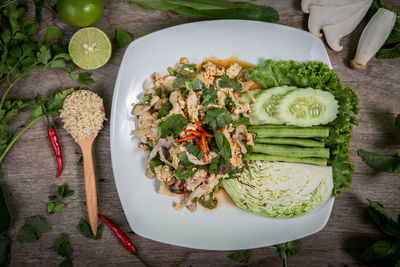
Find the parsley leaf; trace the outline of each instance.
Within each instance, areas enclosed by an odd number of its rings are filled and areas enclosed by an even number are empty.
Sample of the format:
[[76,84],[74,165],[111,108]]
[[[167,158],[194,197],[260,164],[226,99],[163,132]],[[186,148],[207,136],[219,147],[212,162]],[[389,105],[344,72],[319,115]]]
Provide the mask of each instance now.
[[186,82],[188,82],[192,81],[197,74],[198,73],[195,64],[182,64],[177,73],[176,78],[173,83],[173,87],[175,90],[178,89],[185,88],[186,86]]
[[51,229],[45,218],[45,217],[38,215],[30,217],[29,217],[25,219],[25,223],[20,229],[18,234],[18,238],[20,242],[34,242],[38,240],[42,234],[46,232]]
[[232,119],[230,113],[225,109],[221,109],[217,108],[212,110],[207,110],[206,115],[206,122],[211,128],[215,130],[219,128],[223,128],[228,124],[232,122]]
[[216,142],[218,148],[221,155],[225,160],[225,162],[230,162],[230,160],[232,156],[231,152],[231,148],[229,142],[225,136],[222,132],[218,130],[214,130],[214,135]]
[[133,36],[129,33],[124,31],[122,28],[118,27],[116,30],[115,37],[117,44],[118,48],[122,48],[125,45],[130,43],[134,40]]
[[213,86],[208,87],[210,88],[205,88],[202,93],[202,104],[205,108],[206,107],[210,104],[214,104],[217,99],[217,92]]
[[63,185],[58,187],[57,190],[57,196],[53,195],[49,196],[49,200],[56,200],[54,201],[48,202],[47,209],[48,213],[59,212],[61,212],[67,205],[66,203],[62,202],[62,199],[73,195],[74,194],[74,190],[70,190],[69,191],[67,183]]
[[196,146],[191,143],[187,143],[185,146],[185,147],[188,151],[189,153],[193,155],[198,159],[202,159],[205,154],[205,152],[200,149]]
[[234,89],[241,94],[242,92],[242,86],[240,83],[236,83],[233,79],[229,78],[229,76],[225,74],[224,73],[221,77],[221,78],[218,83],[218,86],[222,88],[232,88]]
[[71,259],[73,251],[73,250],[70,244],[68,235],[66,233],[62,233],[61,237],[58,240],[56,246],[56,250],[58,254],[69,260],[73,259],[72,258]]
[[98,227],[97,234],[98,235],[94,236],[90,225],[88,221],[87,221],[83,218],[81,218],[78,226],[80,231],[82,235],[88,238],[92,239],[97,240],[101,239],[103,227],[104,227],[104,224],[102,222]]
[[162,104],[159,111],[158,110],[158,114],[159,118],[161,118],[167,115],[168,115],[169,111],[173,108],[172,107],[170,103],[165,103],[167,104]]
[[238,251],[233,251],[227,256],[231,259],[235,261],[238,261],[242,263],[248,263],[252,255],[252,254],[251,250],[236,250]]
[[59,27],[53,25],[49,25],[47,26],[46,27],[46,31],[45,38],[47,42],[51,41],[52,39],[56,39],[64,37],[63,36],[63,34]]
[[299,251],[300,247],[300,240],[296,240],[285,243],[279,244],[278,244],[274,246],[271,246],[277,248],[277,252],[279,253],[285,267],[287,267],[287,256],[291,256],[296,254]]
[[157,135],[157,139],[164,138],[168,136],[170,134],[175,138],[179,137],[178,136],[182,131],[189,123],[189,121],[183,116],[179,114],[174,114],[168,118],[164,121],[163,121],[158,124]]

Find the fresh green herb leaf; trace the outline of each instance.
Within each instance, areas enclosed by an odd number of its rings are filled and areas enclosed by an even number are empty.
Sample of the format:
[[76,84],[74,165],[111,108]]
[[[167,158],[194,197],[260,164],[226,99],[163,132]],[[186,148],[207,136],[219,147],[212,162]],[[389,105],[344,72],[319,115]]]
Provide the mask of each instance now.
[[250,118],[248,117],[242,116],[244,117],[240,117],[238,120],[234,121],[233,121],[232,125],[233,127],[237,127],[241,125],[250,125]]
[[124,31],[122,28],[118,27],[116,30],[115,37],[117,44],[118,48],[121,48],[127,44],[131,43],[134,40],[133,36],[129,33]]
[[235,108],[235,104],[231,97],[228,95],[226,98],[224,103],[226,108],[229,112],[232,112],[233,108]]
[[145,9],[167,11],[171,11],[183,15],[202,16],[231,19],[244,19],[265,21],[269,22],[278,20],[279,16],[276,10],[272,8],[248,3],[223,1],[217,0],[198,0],[194,1],[178,0],[158,0],[154,1],[142,0],[123,0],[129,3],[135,4]]
[[199,204],[200,204],[204,207],[208,209],[213,209],[217,207],[218,203],[218,201],[214,196],[212,192],[210,192],[207,201],[205,196],[202,196],[202,197],[198,199]]
[[162,98],[162,90],[160,88],[156,88],[155,92],[156,90],[156,95],[161,98]]
[[186,152],[181,152],[178,154],[178,158],[179,158],[181,163],[185,166],[191,166],[193,165],[189,160],[187,155]]
[[386,48],[381,48],[377,53],[377,57],[380,59],[388,59],[400,57],[400,41],[397,45],[388,47]]
[[224,158],[226,163],[230,162],[230,160],[232,156],[231,152],[231,148],[229,142],[225,136],[222,132],[218,130],[214,130],[214,135],[216,142],[217,146],[222,157]]
[[92,239],[97,240],[101,239],[102,233],[102,232],[104,225],[103,223],[98,226],[97,235],[95,236],[92,231],[89,222],[87,221],[83,218],[81,218],[78,226],[80,231],[82,235],[88,238]]
[[63,34],[59,27],[52,25],[47,25],[46,27],[46,31],[45,38],[47,42],[48,42],[54,39],[63,38]]
[[159,118],[161,118],[167,115],[168,115],[169,111],[173,108],[172,107],[170,103],[165,103],[167,104],[162,104],[159,111],[158,110],[158,114]]
[[150,170],[154,173],[152,174],[155,174],[155,167],[160,166],[158,165],[163,165],[163,163],[159,158],[158,156],[150,160],[149,165]]
[[369,203],[368,212],[376,224],[380,227],[383,232],[389,236],[393,237],[400,238],[400,225],[384,208],[382,204],[369,200],[368,199]]
[[157,139],[164,138],[168,136],[170,134],[175,138],[177,138],[182,131],[189,123],[189,122],[186,117],[183,116],[179,114],[174,114],[165,120],[161,122],[158,124],[157,135]]
[[219,128],[223,128],[228,124],[232,122],[232,118],[230,114],[226,109],[221,109],[217,108],[212,110],[207,110],[206,115],[206,123],[214,130],[215,130]]
[[199,79],[194,79],[190,81],[185,81],[185,86],[187,89],[195,91],[203,89],[204,85]]
[[181,179],[186,179],[190,178],[194,176],[198,169],[198,167],[194,165],[187,167],[178,166],[178,168],[176,174],[175,173],[176,178]]
[[185,147],[188,151],[189,153],[193,155],[198,159],[202,159],[205,154],[203,151],[196,146],[191,143],[187,143],[185,146]]
[[235,89],[238,93],[242,93],[242,87],[240,83],[236,83],[233,79],[229,78],[229,76],[225,74],[224,73],[221,77],[221,78],[218,83],[218,86],[222,88],[231,88]]
[[142,100],[145,104],[149,105],[151,100],[151,94],[145,94],[142,99]]
[[191,82],[197,74],[198,72],[195,64],[182,64],[177,73],[176,78],[173,83],[173,87],[176,91],[178,89],[185,88],[186,86],[186,82]]
[[168,67],[167,69],[169,73],[171,76],[175,76],[176,74],[175,70],[171,67]]
[[205,108],[206,107],[210,104],[214,104],[216,102],[217,98],[217,90],[212,86],[208,87],[210,88],[205,88],[202,93],[202,104]]
[[400,239],[396,242],[389,240],[382,240],[378,241],[371,246],[366,249],[361,256],[361,260],[368,264],[368,266],[394,266],[399,259],[400,251]]
[[[73,195],[74,194],[74,190],[69,190],[68,185],[66,184],[63,185],[58,187],[57,190],[57,196],[54,201],[49,202],[47,206],[47,209],[48,213],[56,212],[60,212],[65,208],[67,207],[67,204],[63,202],[62,203],[62,199]],[[50,196],[49,195],[49,200],[53,200],[54,199],[54,195]]]
[[248,263],[251,257],[252,257],[252,253],[251,250],[236,250],[238,251],[233,251],[227,256],[231,259],[235,261],[238,261],[242,263]]
[[279,253],[281,258],[283,262],[284,267],[287,267],[287,256],[291,256],[296,254],[300,249],[300,240],[296,240],[280,244],[273,246],[271,246],[277,248],[277,252]]
[[42,234],[46,232],[51,229],[45,218],[45,217],[38,215],[36,216],[29,217],[25,219],[25,223],[20,229],[18,234],[18,238],[20,242],[34,242],[38,240]]
[[357,152],[364,162],[375,170],[391,173],[400,173],[400,157],[385,156],[363,150],[364,149],[359,149]]
[[[4,191],[2,186],[0,184],[0,235],[5,233],[8,232],[11,226],[11,215],[9,211],[7,203],[5,197]],[[0,254],[1,256],[1,252]]]
[[60,238],[58,240],[56,245],[56,249],[57,253],[67,259],[71,260],[72,255],[73,251],[69,241],[69,238],[67,234],[66,233],[62,233]]

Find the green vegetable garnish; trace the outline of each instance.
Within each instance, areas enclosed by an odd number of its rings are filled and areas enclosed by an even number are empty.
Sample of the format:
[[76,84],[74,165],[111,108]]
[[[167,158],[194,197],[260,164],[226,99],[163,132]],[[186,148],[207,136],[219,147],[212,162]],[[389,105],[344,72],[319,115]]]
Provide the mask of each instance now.
[[103,227],[104,227],[104,224],[102,222],[98,227],[96,236],[94,236],[90,225],[88,221],[87,221],[83,218],[81,218],[78,226],[79,230],[83,236],[87,237],[88,238],[96,240],[101,239]]
[[53,195],[49,196],[49,198],[50,202],[48,202],[47,209],[48,213],[59,212],[61,212],[67,205],[66,203],[62,201],[63,199],[73,195],[74,194],[74,190],[69,190],[68,186],[69,185],[65,184],[61,186],[58,186],[57,191],[57,195]]
[[134,39],[132,35],[129,33],[124,31],[122,28],[119,27],[116,29],[115,38],[118,47],[121,48],[127,44],[131,43]]
[[51,228],[44,217],[42,216],[37,215],[35,216],[29,217],[25,219],[25,223],[20,229],[18,234],[18,238],[20,242],[34,242],[38,240],[42,234],[50,230]]
[[178,114],[176,114],[171,116],[167,119],[163,121],[158,124],[157,135],[157,139],[164,138],[168,136],[170,134],[175,138],[179,137],[178,136],[182,131],[189,123],[189,122],[186,117],[183,116]]
[[208,124],[211,128],[215,130],[219,128],[223,128],[228,124],[232,122],[231,114],[225,109],[216,108],[216,109],[211,110],[207,110],[206,115],[206,124]]
[[62,266],[72,266],[72,256],[73,250],[70,244],[68,235],[64,233],[63,232],[61,236],[58,240],[56,246],[56,250],[59,255],[65,258],[65,260],[59,265]]
[[242,87],[240,83],[236,83],[233,79],[229,78],[229,76],[225,74],[224,73],[221,77],[221,78],[218,83],[218,86],[222,88],[231,88],[235,89],[238,93],[242,93]]

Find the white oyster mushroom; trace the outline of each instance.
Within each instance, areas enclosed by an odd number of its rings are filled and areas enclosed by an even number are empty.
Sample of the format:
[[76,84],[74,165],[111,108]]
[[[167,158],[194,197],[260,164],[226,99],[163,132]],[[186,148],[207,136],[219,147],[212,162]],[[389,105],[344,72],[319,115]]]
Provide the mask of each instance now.
[[327,7],[339,6],[348,5],[357,2],[366,1],[364,0],[302,0],[301,3],[301,7],[303,12],[305,13],[309,13],[310,11],[310,7],[311,5],[315,5]]

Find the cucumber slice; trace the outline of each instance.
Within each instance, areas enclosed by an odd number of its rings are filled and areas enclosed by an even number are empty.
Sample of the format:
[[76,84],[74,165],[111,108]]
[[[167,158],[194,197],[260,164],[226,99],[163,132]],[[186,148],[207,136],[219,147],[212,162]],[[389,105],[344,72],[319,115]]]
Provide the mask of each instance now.
[[288,93],[280,102],[276,109],[276,116],[280,122],[285,124],[306,127],[316,125],[321,125],[326,124],[334,120],[337,116],[339,107],[338,102],[331,93],[317,89],[308,88],[304,89],[301,89]]
[[282,86],[280,87],[276,87],[264,90],[259,93],[255,96],[255,102],[251,106],[250,120],[252,125],[263,124],[269,123],[272,124],[283,124],[276,116],[276,110],[277,106],[286,94],[294,90],[299,89],[296,87],[290,86]]

